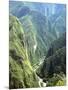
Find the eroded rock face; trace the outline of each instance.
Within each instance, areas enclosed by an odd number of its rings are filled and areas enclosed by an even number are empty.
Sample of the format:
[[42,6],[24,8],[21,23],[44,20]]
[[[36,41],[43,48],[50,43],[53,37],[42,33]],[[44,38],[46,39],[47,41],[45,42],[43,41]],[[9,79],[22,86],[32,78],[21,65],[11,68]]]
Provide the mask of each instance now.
[[[23,45],[21,41],[23,41],[23,42],[25,45],[24,38],[25,40],[24,36],[24,32],[20,22],[19,21],[16,17],[12,16],[10,16],[9,19],[10,22],[9,25],[10,23],[9,28],[9,56],[10,54],[9,59],[9,75],[10,73],[9,78],[9,88],[14,88],[12,89],[19,88],[25,88],[34,87],[38,87],[39,85],[38,84],[38,80],[35,73],[34,73],[29,60],[28,57],[28,53],[26,52],[27,50],[25,49],[28,49],[24,46]],[[20,35],[22,35],[22,38],[20,38]]]

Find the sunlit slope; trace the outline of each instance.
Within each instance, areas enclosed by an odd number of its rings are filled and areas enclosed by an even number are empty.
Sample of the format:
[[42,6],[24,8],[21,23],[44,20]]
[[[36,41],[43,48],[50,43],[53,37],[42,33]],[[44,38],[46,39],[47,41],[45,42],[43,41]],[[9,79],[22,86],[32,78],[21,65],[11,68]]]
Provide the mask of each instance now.
[[9,19],[10,23],[9,21],[9,56],[10,54],[9,59],[9,75],[10,73],[9,77],[9,81],[10,79],[9,84],[9,88],[23,88],[34,87],[38,87],[39,85],[38,84],[38,80],[35,73],[33,71],[29,60],[28,57],[27,49],[25,43],[25,37],[23,29],[20,22],[19,21],[16,17],[12,16],[10,16]]

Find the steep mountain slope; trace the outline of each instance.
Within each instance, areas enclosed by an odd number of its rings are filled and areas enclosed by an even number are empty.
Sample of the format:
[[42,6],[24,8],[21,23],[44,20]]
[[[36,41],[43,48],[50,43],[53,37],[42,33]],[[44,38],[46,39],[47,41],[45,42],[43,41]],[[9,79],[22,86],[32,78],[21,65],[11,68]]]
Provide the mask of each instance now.
[[65,27],[66,23],[66,5],[60,4],[54,4],[40,3],[25,2],[12,2],[12,0],[9,4],[11,5],[9,5],[10,7],[10,13],[18,17],[19,18],[23,16],[28,15],[31,11],[35,11],[40,13],[39,14],[41,13],[42,15],[46,16],[51,24],[51,26],[52,30],[51,28],[50,30],[57,39],[60,35],[62,35],[63,32],[65,32],[66,28],[65,29],[66,25]]
[[10,8],[9,12],[13,15],[19,18],[26,15],[30,12],[30,8],[28,6],[24,5],[24,2],[18,1],[19,2],[11,1],[9,3],[9,8]]
[[[56,13],[53,15],[49,17],[49,19],[52,24],[52,28],[53,32],[57,39],[58,38],[64,33],[65,33],[66,29],[66,6],[64,5],[56,5]],[[58,8],[59,8],[59,9],[58,10]]]
[[9,56],[10,54],[9,59],[9,88],[25,88],[34,87],[38,87],[39,85],[38,84],[38,80],[36,74],[34,73],[29,60],[28,57],[27,46],[26,48],[25,41],[25,37],[23,29],[20,22],[19,21],[16,17],[12,16],[10,16],[9,19],[10,23],[9,21]]
[[21,8],[25,6],[29,8],[31,12],[32,11],[37,11],[48,17],[49,17],[56,14],[60,15],[61,14],[62,15],[66,8],[66,5],[62,4],[56,4],[50,3],[52,4],[48,3],[44,3],[38,2],[40,3],[36,2],[29,2],[23,1],[25,2],[20,1],[16,2],[18,1],[13,2],[15,1],[10,1],[9,4],[11,5],[9,5],[11,9],[10,10],[12,14],[13,12],[13,14],[17,15],[18,13],[15,14],[15,11],[14,11],[15,9],[17,13],[18,12],[19,12],[19,10],[23,9]]
[[[63,13],[62,12],[66,10],[63,10],[65,6],[65,4],[63,8],[63,5],[53,4],[38,3],[24,2],[14,2],[10,1],[10,14],[12,14],[18,17],[21,22],[25,35],[25,38],[26,46],[28,50],[27,49],[29,59],[33,67],[33,65],[39,63],[40,59],[41,58],[45,56],[47,51],[48,51],[50,45],[52,41],[53,41],[59,37],[59,35],[62,35],[63,31],[64,33],[66,29],[65,28],[65,14]],[[60,10],[57,9],[57,7],[58,5]],[[60,15],[59,12],[60,12],[62,13]]]
[[53,31],[55,31],[56,35],[55,35],[58,39],[66,30],[66,23],[65,19],[66,21],[65,16],[59,15],[61,16],[58,16],[54,22],[52,28],[53,26]]
[[28,49],[30,55],[29,55],[32,61],[36,63],[37,62],[38,62],[40,58],[44,56],[44,52],[45,54],[46,52],[47,51],[50,44],[54,39],[55,41],[55,38],[50,31],[51,27],[51,25],[47,18],[43,15],[40,13],[35,11],[31,11],[28,15],[25,16],[20,18],[20,20],[21,22],[25,33],[26,41]]
[[37,60],[35,56],[36,44],[37,46],[36,35],[35,28],[30,19],[29,16],[24,16],[26,17],[22,17],[20,20],[22,24],[25,35],[25,39],[26,45],[28,50],[27,50],[29,58],[31,62],[31,64],[33,64],[37,62]]
[[53,55],[48,57],[49,58],[46,58],[42,66],[41,67],[41,74],[37,74],[41,76],[39,77],[48,78],[52,77],[54,73],[58,73],[57,74],[61,72],[66,73],[66,66],[65,68],[66,64],[65,66],[66,62],[66,55],[65,57],[66,53],[66,48],[64,47],[56,51]]
[[[31,61],[32,65],[38,63],[40,58],[44,56],[45,56],[45,54],[47,51],[52,41],[53,41],[57,38],[59,37],[57,35],[61,34],[59,35],[61,36],[64,31],[65,33],[65,31],[64,27],[62,32],[60,29],[61,28],[62,28],[64,24],[59,26],[61,27],[56,29],[57,30],[53,29],[52,30],[52,25],[48,19],[46,18],[48,17],[46,17],[39,12],[35,11],[31,11],[28,15],[25,16],[20,18],[20,20],[24,29],[24,31],[26,35],[26,41],[28,49],[29,55],[29,57]],[[56,27],[55,24],[53,28]],[[62,20],[60,19],[59,19],[60,21]],[[59,33],[59,34],[57,33],[58,31]]]
[[[61,37],[57,40],[52,43],[50,49],[49,49],[46,57],[42,65],[41,64],[39,69],[38,67],[37,73],[42,79],[43,77],[44,82],[48,81],[47,86],[53,86],[57,85],[58,82],[58,76],[55,77],[57,77],[55,80],[54,74],[59,75],[60,79],[59,77],[59,80],[62,80],[59,82],[64,83],[64,84],[59,84],[61,85],[65,85],[65,81],[64,79],[66,74],[66,38],[65,40],[66,35],[64,33],[62,37]],[[62,79],[63,77],[63,81]]]
[[66,33],[63,33],[62,36],[59,36],[61,37],[51,43],[50,47],[47,53],[46,58],[47,58],[52,55],[59,49],[65,46],[66,46]]

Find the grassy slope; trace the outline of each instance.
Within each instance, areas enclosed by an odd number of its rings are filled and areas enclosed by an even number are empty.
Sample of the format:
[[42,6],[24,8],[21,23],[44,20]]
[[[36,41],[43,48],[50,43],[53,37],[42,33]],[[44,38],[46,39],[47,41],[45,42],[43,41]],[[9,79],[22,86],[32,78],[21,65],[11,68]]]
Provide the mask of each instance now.
[[9,55],[10,53],[9,62],[9,75],[10,73],[9,81],[10,79],[9,84],[9,88],[23,88],[32,87],[36,87],[40,86],[38,85],[38,81],[36,80],[38,80],[35,74],[32,69],[30,62],[28,58],[28,54],[26,49],[28,48],[25,47],[25,43],[24,40],[25,42],[24,32],[20,22],[19,21],[16,17],[12,16],[9,17],[10,22],[9,25],[10,23],[9,28]]

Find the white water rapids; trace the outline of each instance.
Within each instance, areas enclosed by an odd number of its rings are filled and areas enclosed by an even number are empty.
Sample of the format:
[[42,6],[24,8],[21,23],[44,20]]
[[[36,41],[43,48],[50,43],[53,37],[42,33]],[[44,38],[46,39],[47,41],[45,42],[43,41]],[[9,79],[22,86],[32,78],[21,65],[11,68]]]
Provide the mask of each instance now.
[[38,82],[40,87],[46,87],[46,83],[43,82],[43,78],[42,80],[39,76],[37,76],[39,80]]

